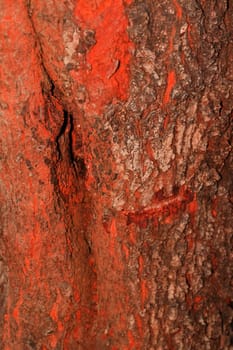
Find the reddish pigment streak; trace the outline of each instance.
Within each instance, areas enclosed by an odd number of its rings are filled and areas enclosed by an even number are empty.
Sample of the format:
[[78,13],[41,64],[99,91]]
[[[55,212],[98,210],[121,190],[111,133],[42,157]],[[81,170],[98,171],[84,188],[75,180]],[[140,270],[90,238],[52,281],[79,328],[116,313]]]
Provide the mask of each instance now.
[[61,322],[60,320],[59,322],[58,312],[59,306],[62,302],[62,298],[60,294],[58,288],[57,290],[57,298],[50,312],[50,315],[51,317],[57,325],[58,327],[58,331],[61,332],[63,331],[64,327]]
[[191,217],[191,220],[193,226],[195,223],[195,215],[198,209],[198,204],[196,196],[196,194],[195,192],[193,200],[188,204],[187,208],[189,213]]
[[129,235],[130,243],[133,245],[137,244],[136,243],[136,233],[133,226],[130,226],[129,229]]
[[196,196],[196,195],[195,193],[193,201],[188,204],[188,210],[190,214],[195,215],[196,211],[197,211],[198,207]]
[[154,151],[150,141],[147,141],[146,146],[145,144],[147,155],[148,155],[150,160],[153,161],[155,161],[154,155]]
[[195,246],[195,242],[192,236],[191,235],[187,235],[189,236],[186,236],[187,246],[188,244],[188,249],[189,253],[191,250],[192,252]]
[[[194,214],[192,210],[197,209],[196,199],[194,194],[189,190],[182,186],[179,191],[178,195],[175,195],[164,199],[158,200],[151,206],[137,211],[122,211],[128,218],[128,224],[134,223],[140,226],[146,227],[147,223],[147,219],[159,217],[161,218],[165,217],[167,219],[166,223],[170,223],[176,216],[179,210],[186,206],[187,210],[190,214]],[[192,203],[190,208],[188,204]]]
[[200,303],[203,299],[203,297],[199,295],[194,298],[194,303]]
[[[100,113],[105,105],[115,99],[126,100],[128,96],[129,82],[129,65],[131,58],[131,52],[133,49],[133,45],[128,36],[127,31],[128,23],[123,2],[122,0],[106,0],[92,1],[81,0],[77,2],[75,10],[75,16],[83,30],[90,29],[95,31],[96,44],[90,50],[86,56],[87,64],[77,72],[73,71],[72,74],[75,80],[79,83],[85,85],[88,93],[88,102],[85,106],[85,111],[92,113]],[[127,1],[128,5],[131,2]]]
[[129,348],[127,349],[131,350],[135,349],[136,343],[134,338],[133,335],[132,331],[128,331],[128,334]]
[[143,271],[144,261],[143,262],[143,258],[140,254],[139,259],[139,274],[141,275]]
[[173,70],[168,73],[167,85],[164,96],[163,101],[163,105],[166,105],[170,100],[170,96],[173,89],[175,85],[176,81],[175,70],[174,72]]
[[117,237],[117,233],[116,222],[115,218],[113,218],[110,226],[110,237],[111,235],[110,242],[110,252],[112,256],[115,256],[114,252],[115,242]]
[[182,8],[178,2],[177,0],[173,0],[173,2],[175,6],[177,15],[176,15],[178,20],[181,20],[182,18]]
[[13,316],[17,324],[18,327],[17,336],[19,340],[21,338],[22,330],[20,326],[20,322],[19,313],[20,307],[23,303],[24,298],[23,297],[23,293],[22,288],[19,293],[19,298],[15,307],[12,314],[13,314]]
[[[115,103],[119,100],[127,100],[129,93],[129,67],[134,46],[130,40],[127,32],[128,24],[128,20],[125,11],[125,6],[131,4],[131,0],[124,1],[122,0],[80,0],[76,2],[74,13],[82,32],[86,30],[93,30],[95,34],[95,43],[85,55],[85,63],[76,71],[74,70],[70,72],[71,76],[78,85],[83,85],[86,90],[86,100],[83,105],[84,113],[89,116],[101,114],[105,107],[109,103]],[[91,189],[95,182],[95,178],[93,174],[93,162],[91,152],[86,150],[86,143],[91,144],[90,136],[85,134],[87,127],[83,124],[84,155],[88,172],[85,182],[87,189]],[[93,145],[95,142],[95,138],[93,138]]]
[[141,282],[141,286],[140,284],[141,290],[141,304],[143,308],[145,304],[146,299],[147,301],[148,295],[148,291],[146,283],[146,280],[143,279]]
[[200,303],[203,302],[204,298],[201,296],[199,295],[195,297],[193,301],[193,310],[196,311],[200,308]]
[[217,216],[217,204],[218,200],[216,197],[212,202],[212,206],[211,213],[214,218],[218,217]]
[[127,246],[128,245],[122,244],[122,249],[124,252],[126,259],[127,261],[129,257],[129,250]]
[[[163,99],[163,106],[164,106],[170,102],[170,96],[173,89],[176,83],[176,78],[175,71],[173,70],[169,71],[170,62],[169,64],[170,57],[174,49],[174,40],[176,33],[176,27],[174,24],[172,27],[168,48],[167,53],[167,61],[168,73],[167,84]],[[173,0],[173,3],[175,7],[176,11],[176,17],[179,22],[182,18],[182,8],[178,2],[177,0]],[[165,130],[169,121],[169,117],[168,117],[164,125]]]
[[169,121],[170,119],[168,115],[167,115],[164,120],[163,125],[163,127],[166,131],[167,125],[168,127]]
[[139,334],[142,338],[143,334],[143,328],[142,321],[140,315],[135,315],[135,318],[137,326],[139,333]]

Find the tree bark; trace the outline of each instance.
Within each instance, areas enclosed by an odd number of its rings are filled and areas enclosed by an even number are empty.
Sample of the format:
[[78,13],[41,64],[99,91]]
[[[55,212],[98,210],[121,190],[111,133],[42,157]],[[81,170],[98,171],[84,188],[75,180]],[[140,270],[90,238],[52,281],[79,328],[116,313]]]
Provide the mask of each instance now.
[[0,156],[1,239],[0,244],[0,348],[6,350],[149,349],[163,350],[180,349],[227,350],[232,348],[232,227],[233,223],[232,190],[233,42],[233,2],[225,0],[96,0],[28,0],[0,0],[1,32]]

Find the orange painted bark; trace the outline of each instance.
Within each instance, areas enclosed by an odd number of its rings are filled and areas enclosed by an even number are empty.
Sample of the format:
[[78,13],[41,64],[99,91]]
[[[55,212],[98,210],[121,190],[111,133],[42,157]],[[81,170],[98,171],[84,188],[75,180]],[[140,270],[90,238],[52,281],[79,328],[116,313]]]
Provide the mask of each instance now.
[[232,160],[232,46],[229,39],[232,28],[232,6],[228,2],[168,0],[155,1],[109,0],[86,1],[80,0],[58,1],[45,0],[17,1],[0,1],[0,41],[2,50],[0,112],[0,167],[0,216],[2,224],[0,242],[0,348],[4,350],[153,349],[230,349],[231,344],[230,239],[232,233],[231,178]]

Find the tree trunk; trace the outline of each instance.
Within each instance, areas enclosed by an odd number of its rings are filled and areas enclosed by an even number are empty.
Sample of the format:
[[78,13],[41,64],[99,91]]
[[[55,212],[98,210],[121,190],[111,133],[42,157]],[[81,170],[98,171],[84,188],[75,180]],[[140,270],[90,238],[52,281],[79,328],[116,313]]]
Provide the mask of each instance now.
[[0,0],[1,34],[0,156],[1,239],[0,250],[0,348],[4,350],[66,350],[91,349],[132,350],[231,349],[232,293],[232,273],[231,252],[233,215],[232,188],[233,42],[233,2],[226,0],[55,0]]

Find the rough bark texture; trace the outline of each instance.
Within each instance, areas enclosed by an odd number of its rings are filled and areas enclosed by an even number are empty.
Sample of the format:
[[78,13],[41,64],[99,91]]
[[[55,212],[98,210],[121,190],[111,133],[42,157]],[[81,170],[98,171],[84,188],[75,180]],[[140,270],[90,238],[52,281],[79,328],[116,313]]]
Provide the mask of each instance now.
[[231,349],[232,293],[232,186],[233,42],[233,2],[225,0],[54,0],[0,0],[1,42],[0,152],[1,248],[0,273],[0,349],[7,350],[147,349],[152,350],[184,349],[223,350]]

